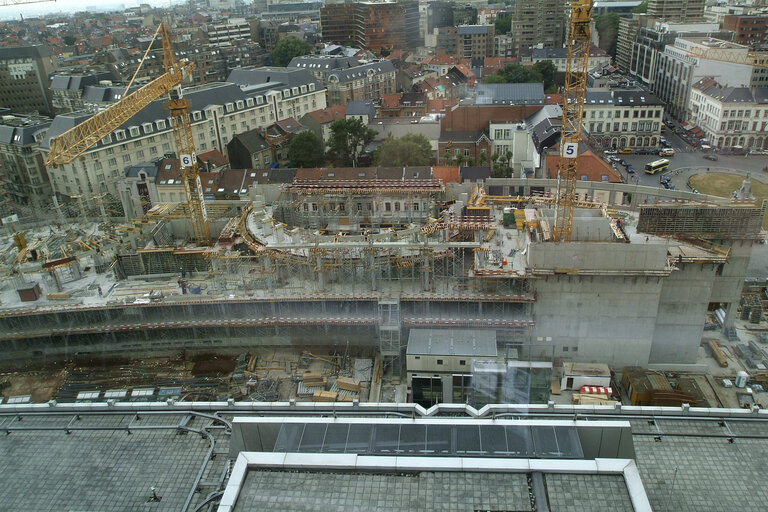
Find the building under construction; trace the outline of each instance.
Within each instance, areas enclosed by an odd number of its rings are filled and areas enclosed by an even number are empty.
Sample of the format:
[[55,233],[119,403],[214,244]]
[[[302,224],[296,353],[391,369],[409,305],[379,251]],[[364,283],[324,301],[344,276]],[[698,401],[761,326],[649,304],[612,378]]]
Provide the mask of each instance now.
[[[191,243],[193,234],[185,205],[159,205],[133,224],[29,229],[3,241],[0,335],[6,359],[62,358],[79,353],[111,353],[274,346],[316,346],[376,350],[396,375],[402,374],[409,331],[415,328],[494,330],[498,346],[521,350],[526,358],[605,362],[613,366],[694,362],[709,310],[723,308],[723,325],[731,325],[739,301],[752,245],[760,233],[764,207],[752,201],[688,202],[680,199],[662,202],[654,195],[674,192],[633,186],[635,205],[606,205],[586,199],[576,204],[571,242],[555,242],[552,238],[554,215],[552,196],[490,196],[473,184],[445,184],[439,179],[362,180],[329,178],[288,183],[275,202],[213,201],[206,205],[213,241],[206,245]],[[526,180],[508,180],[512,190]],[[606,187],[630,187],[622,184],[599,184]]]

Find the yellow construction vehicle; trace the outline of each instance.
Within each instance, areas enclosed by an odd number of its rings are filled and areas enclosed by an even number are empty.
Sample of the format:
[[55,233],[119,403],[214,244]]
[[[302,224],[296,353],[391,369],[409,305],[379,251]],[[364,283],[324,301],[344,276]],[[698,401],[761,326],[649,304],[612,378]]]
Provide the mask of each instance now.
[[[168,95],[167,107],[170,113],[171,125],[176,144],[177,157],[180,161],[181,176],[185,192],[187,210],[196,240],[200,243],[207,243],[210,238],[210,233],[202,186],[200,179],[190,120],[190,110],[181,88],[182,81],[194,71],[194,64],[185,59],[176,61],[170,42],[170,35],[163,21],[158,28],[134,76],[138,75],[140,69],[150,49],[160,35],[164,57],[165,73],[112,105],[50,141],[50,149],[44,165],[51,167],[68,164],[126,122],[140,111],[162,95]],[[133,78],[126,88],[127,93],[133,82]]]

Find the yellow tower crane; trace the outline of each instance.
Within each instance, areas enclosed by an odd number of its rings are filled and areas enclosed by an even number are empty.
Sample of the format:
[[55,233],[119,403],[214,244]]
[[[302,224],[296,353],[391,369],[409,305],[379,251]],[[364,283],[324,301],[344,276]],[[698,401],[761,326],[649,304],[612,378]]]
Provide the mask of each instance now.
[[570,24],[563,104],[560,150],[558,165],[558,184],[557,188],[555,222],[553,237],[555,241],[571,241],[576,200],[576,179],[578,172],[578,159],[579,147],[582,135],[582,123],[587,81],[590,44],[590,28],[593,0],[569,0],[570,10]]
[[[170,35],[163,21],[155,33],[153,40],[139,65],[139,70],[157,37],[161,36],[164,58],[165,73],[132,93],[126,95],[114,104],[60,135],[50,140],[50,149],[44,165],[54,167],[70,163],[162,95],[167,95],[168,99],[166,105],[169,111],[181,172],[181,177],[185,193],[187,209],[197,243],[207,243],[210,238],[210,231],[193,139],[190,118],[190,110],[181,88],[182,81],[194,71],[194,64],[186,59],[176,61],[170,42]],[[132,79],[125,91],[131,87]]]

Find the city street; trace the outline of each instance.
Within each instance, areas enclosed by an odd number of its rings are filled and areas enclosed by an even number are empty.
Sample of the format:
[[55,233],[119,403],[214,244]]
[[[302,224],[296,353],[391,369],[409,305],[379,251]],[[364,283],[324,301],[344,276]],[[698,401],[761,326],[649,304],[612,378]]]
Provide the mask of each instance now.
[[[709,171],[717,171],[736,172],[745,176],[749,170],[755,179],[768,183],[768,174],[761,170],[768,165],[768,156],[762,155],[718,155],[718,161],[704,159],[704,152],[690,147],[687,143],[670,130],[666,130],[664,135],[675,150],[676,154],[672,157],[667,157],[670,161],[669,171],[680,170],[678,175],[673,174],[672,182],[678,189],[689,190],[686,185],[687,176]],[[635,175],[628,174],[625,167],[619,164],[615,165],[616,170],[620,173],[624,181],[628,183],[636,183],[647,186],[660,186],[660,174],[648,175],[643,172],[646,163],[663,158],[656,155],[616,155],[635,168]]]

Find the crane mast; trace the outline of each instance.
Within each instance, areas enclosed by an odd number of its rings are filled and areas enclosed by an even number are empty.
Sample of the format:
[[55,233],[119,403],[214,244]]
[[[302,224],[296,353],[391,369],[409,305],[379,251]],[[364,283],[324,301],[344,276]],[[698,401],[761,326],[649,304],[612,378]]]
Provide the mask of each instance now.
[[556,202],[555,225],[553,231],[554,241],[570,241],[572,235],[576,194],[575,190],[578,170],[578,155],[582,132],[582,125],[588,69],[590,42],[590,28],[593,0],[569,0],[570,10],[570,23],[563,104],[560,150],[558,165],[558,181]]
[[[176,61],[170,42],[170,35],[163,21],[156,31],[153,43],[159,35],[162,41],[165,73],[142,87],[64,133],[50,140],[50,149],[45,162],[46,166],[56,166],[68,164],[137,114],[138,112],[164,94],[168,97],[166,104],[170,114],[171,126],[175,141],[186,202],[187,211],[193,230],[194,236],[198,243],[207,243],[210,238],[210,233],[202,186],[200,180],[190,118],[190,109],[181,89],[182,81],[195,70],[194,64],[186,60]],[[126,89],[130,89],[133,79]]]

